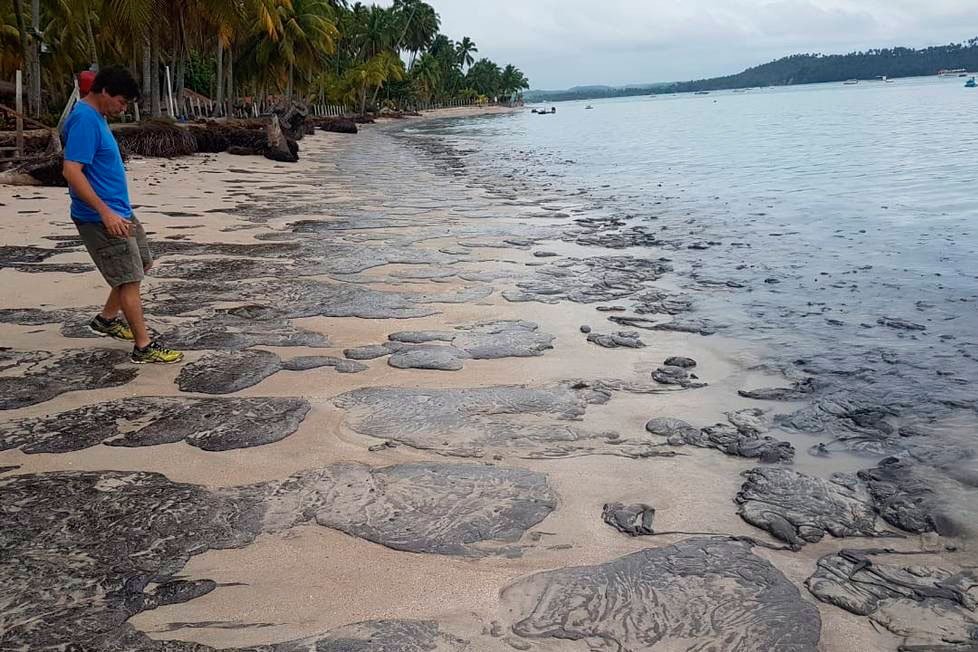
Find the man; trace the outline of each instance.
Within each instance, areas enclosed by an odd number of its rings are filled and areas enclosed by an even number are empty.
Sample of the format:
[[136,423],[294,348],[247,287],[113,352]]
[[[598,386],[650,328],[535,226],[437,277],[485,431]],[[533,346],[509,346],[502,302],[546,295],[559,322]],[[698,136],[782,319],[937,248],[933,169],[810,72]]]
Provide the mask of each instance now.
[[[71,200],[71,217],[89,253],[111,290],[103,309],[89,324],[90,329],[97,334],[135,343],[130,359],[135,363],[175,363],[182,360],[184,354],[166,348],[150,339],[144,319],[140,294],[140,282],[153,263],[143,227],[133,214],[120,150],[105,118],[119,116],[130,102],[139,98],[139,87],[127,70],[121,67],[107,67],[98,72],[88,94],[76,104],[63,126],[64,158],[63,174],[68,183]],[[124,323],[119,317],[120,310],[126,319]]]

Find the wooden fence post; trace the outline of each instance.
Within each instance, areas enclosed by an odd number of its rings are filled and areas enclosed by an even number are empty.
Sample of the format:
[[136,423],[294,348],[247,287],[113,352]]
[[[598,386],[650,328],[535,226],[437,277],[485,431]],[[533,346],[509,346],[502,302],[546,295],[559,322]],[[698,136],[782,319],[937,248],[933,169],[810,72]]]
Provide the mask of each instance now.
[[16,73],[15,93],[16,91],[15,108],[17,113],[16,120],[16,156],[19,158],[23,157],[24,153],[23,114],[23,87],[22,72],[19,68]]

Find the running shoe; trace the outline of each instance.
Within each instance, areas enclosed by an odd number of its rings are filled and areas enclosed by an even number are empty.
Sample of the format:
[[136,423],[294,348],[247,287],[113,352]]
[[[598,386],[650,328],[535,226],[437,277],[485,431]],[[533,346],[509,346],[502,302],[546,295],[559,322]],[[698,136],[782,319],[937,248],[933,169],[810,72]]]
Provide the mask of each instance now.
[[166,348],[154,340],[143,349],[134,346],[131,356],[131,362],[138,364],[158,363],[167,364],[173,364],[182,361],[184,353]]
[[89,329],[94,333],[100,336],[106,336],[125,341],[134,341],[134,336],[128,324],[118,318],[107,320],[98,315],[89,322]]

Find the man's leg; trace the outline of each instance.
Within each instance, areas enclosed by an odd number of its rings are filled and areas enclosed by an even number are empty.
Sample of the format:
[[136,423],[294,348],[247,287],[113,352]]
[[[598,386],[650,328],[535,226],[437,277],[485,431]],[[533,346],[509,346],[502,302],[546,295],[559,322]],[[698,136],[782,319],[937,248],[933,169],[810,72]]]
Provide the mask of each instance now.
[[117,292],[121,309],[133,333],[135,345],[140,348],[145,348],[151,341],[145,324],[140,294],[140,282],[123,283],[112,291]]
[[117,287],[111,290],[100,315],[104,320],[109,321],[114,320],[122,309],[119,288]]

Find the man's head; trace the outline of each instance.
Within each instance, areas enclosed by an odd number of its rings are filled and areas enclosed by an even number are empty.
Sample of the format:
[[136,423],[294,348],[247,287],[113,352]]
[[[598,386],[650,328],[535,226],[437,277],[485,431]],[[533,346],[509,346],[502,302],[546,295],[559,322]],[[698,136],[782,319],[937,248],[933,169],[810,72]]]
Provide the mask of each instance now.
[[139,85],[126,68],[119,66],[110,66],[100,70],[92,83],[90,93],[84,98],[89,102],[102,114],[113,118],[124,112],[130,102],[137,100],[140,94]]

